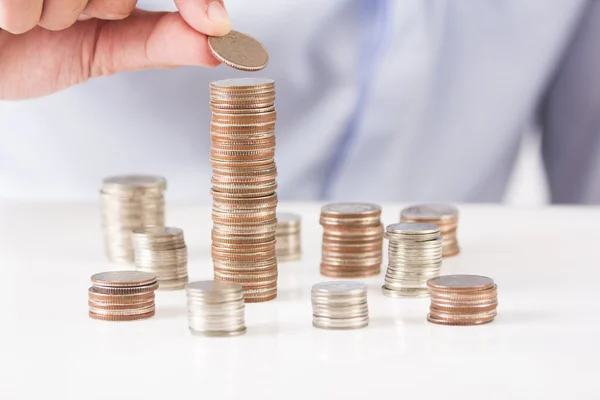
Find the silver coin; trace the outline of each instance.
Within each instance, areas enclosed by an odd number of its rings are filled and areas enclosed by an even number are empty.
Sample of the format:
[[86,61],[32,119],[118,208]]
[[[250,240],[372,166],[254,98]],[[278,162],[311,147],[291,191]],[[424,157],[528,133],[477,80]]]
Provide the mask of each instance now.
[[405,208],[401,213],[402,217],[414,220],[433,220],[454,219],[458,217],[458,208],[453,205],[447,204],[421,204]]
[[343,216],[344,215],[352,215],[369,214],[381,211],[381,207],[373,204],[361,203],[332,203],[334,204],[329,204],[322,207],[321,212],[324,213]]
[[254,90],[259,87],[267,86],[269,87],[274,86],[274,80],[265,78],[235,78],[231,79],[226,79],[214,81],[210,83],[211,90],[222,88],[226,88],[233,87],[237,89],[245,88]]
[[428,284],[432,289],[453,290],[479,290],[493,287],[495,285],[493,279],[484,276],[472,275],[445,275],[430,280]]
[[437,225],[425,223],[397,223],[386,226],[386,232],[389,234],[419,235],[426,234],[430,234],[434,233],[439,232],[439,228]]
[[156,276],[150,273],[135,271],[110,271],[108,272],[103,272],[92,275],[91,280],[95,286],[142,286],[151,284],[156,282]]

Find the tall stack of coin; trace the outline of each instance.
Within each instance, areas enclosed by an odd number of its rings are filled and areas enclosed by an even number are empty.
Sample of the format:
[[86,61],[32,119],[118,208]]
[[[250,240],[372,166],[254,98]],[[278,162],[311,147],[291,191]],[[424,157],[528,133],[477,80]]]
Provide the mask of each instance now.
[[474,275],[448,275],[430,279],[427,283],[430,293],[431,301],[430,312],[427,318],[432,323],[447,325],[476,325],[483,324],[493,321],[497,313],[498,300],[497,295],[497,286],[492,278]]
[[218,281],[202,281],[189,283],[186,287],[188,303],[189,330],[193,333],[205,336],[236,336],[246,332],[244,315],[245,311],[243,289],[241,285],[235,283]]
[[335,203],[322,206],[320,222],[324,229],[322,248],[322,259],[320,269],[322,275],[330,277],[343,278],[356,278],[372,276],[379,274],[382,262],[383,226],[380,220],[381,209],[378,205],[358,203]]
[[312,287],[311,293],[313,312],[313,326],[326,329],[355,329],[364,327],[368,325],[369,319],[367,297],[367,285],[358,282],[346,281],[337,281],[333,282],[324,282],[316,284]]
[[449,257],[458,254],[460,250],[457,237],[457,228],[459,216],[459,211],[455,206],[447,204],[422,204],[409,207],[401,211],[400,222],[408,222],[431,223],[439,226],[442,238],[443,248],[443,257]]
[[388,266],[384,284],[382,288],[384,295],[391,297],[426,297],[429,293],[427,287],[427,279],[439,276],[442,260],[442,241],[438,225],[418,223],[399,223],[387,226],[385,236],[389,240],[388,255]]
[[159,290],[176,290],[183,289],[188,282],[187,259],[187,249],[184,238],[183,231],[178,228],[164,227],[166,228],[139,228],[132,231],[132,238],[135,255],[135,266],[138,271],[143,271],[155,274],[157,277],[159,285]]
[[298,260],[301,256],[301,216],[293,213],[281,213],[277,212],[276,245],[276,250],[278,261],[289,261]]
[[155,316],[155,291],[158,285],[156,276],[150,273],[134,271],[112,271],[95,274],[91,277],[92,285],[88,291],[89,316],[93,319],[111,321],[129,321],[143,319]]
[[163,227],[165,218],[164,201],[164,192],[166,188],[166,180],[158,176],[136,175],[110,177],[104,179],[100,193],[101,203],[103,234],[106,254],[109,261],[117,263],[132,264],[134,260],[134,253],[131,240],[131,231],[136,228],[147,227]]
[[275,192],[277,172],[275,161],[275,131],[276,113],[274,104],[275,96],[274,80],[245,78],[212,82],[210,86],[211,130],[211,162],[213,169],[212,185],[213,207],[212,254],[215,279],[240,283],[244,289],[245,302],[261,302],[277,298],[277,264],[275,244],[277,196]]

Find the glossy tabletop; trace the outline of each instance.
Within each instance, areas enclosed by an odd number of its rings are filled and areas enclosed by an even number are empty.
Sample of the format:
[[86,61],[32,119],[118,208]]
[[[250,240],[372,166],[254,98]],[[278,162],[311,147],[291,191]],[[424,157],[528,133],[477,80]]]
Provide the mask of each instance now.
[[[156,293],[157,316],[143,321],[116,323],[91,320],[87,314],[87,291],[92,273],[128,267],[109,264],[104,257],[98,205],[92,204],[0,204],[0,399],[211,399],[433,399],[596,398],[600,390],[600,258],[600,208],[559,208],[519,209],[482,205],[460,205],[459,241],[463,252],[459,256],[444,260],[441,274],[470,273],[490,276],[499,284],[499,314],[492,324],[470,327],[437,326],[426,321],[429,299],[392,299],[381,295],[385,263],[380,276],[363,280],[369,287],[370,325],[356,331],[329,331],[312,328],[310,290],[313,284],[328,279],[319,275],[320,243],[319,204],[281,204],[278,210],[300,212],[303,216],[303,260],[280,264],[279,297],[273,302],[246,305],[247,335],[231,338],[207,338],[192,336],[188,329],[185,291]],[[210,208],[198,206],[168,205],[167,225],[183,228],[189,251],[190,280],[213,279],[210,252]],[[385,204],[383,218],[385,224],[397,222],[402,204]]]

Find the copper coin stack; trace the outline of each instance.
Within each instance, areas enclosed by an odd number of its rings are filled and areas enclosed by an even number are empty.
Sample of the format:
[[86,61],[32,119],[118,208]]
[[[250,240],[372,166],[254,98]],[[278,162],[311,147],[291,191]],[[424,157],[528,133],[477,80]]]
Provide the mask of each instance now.
[[321,210],[320,222],[324,229],[322,248],[322,256],[320,271],[322,275],[337,278],[359,278],[372,276],[380,274],[382,259],[383,233],[384,229],[380,220],[381,209],[378,205],[359,203],[334,203],[323,206]]
[[430,293],[431,301],[430,312],[426,318],[432,323],[447,325],[477,325],[491,322],[497,314],[498,299],[497,294],[497,286],[492,278],[474,275],[448,275],[430,279],[427,283]]
[[106,256],[112,263],[133,264],[134,260],[134,252],[131,240],[131,231],[136,228],[147,227],[163,227],[165,218],[164,201],[164,192],[166,188],[166,180],[158,176],[136,175],[128,175],[124,176],[115,176],[104,179],[100,193],[102,224]]
[[406,208],[401,211],[400,220],[402,222],[432,223],[439,226],[442,238],[443,248],[443,257],[448,257],[456,255],[460,252],[457,236],[457,230],[459,215],[458,208],[452,205],[446,204],[422,204]]
[[278,275],[275,245],[277,199],[276,190],[277,167],[274,160],[275,150],[275,126],[276,118],[274,81],[269,79],[242,78],[217,81],[210,84],[211,134],[211,145],[210,158],[213,169],[212,186],[213,205],[212,254],[215,279],[239,283],[243,286],[245,302],[262,302],[277,298],[277,279]]
[[134,271],[113,271],[95,274],[91,277],[92,285],[88,291],[89,316],[94,319],[109,321],[127,321],[138,320],[152,317],[155,313],[155,291],[158,285],[156,276],[150,273]]
[[429,293],[426,283],[428,279],[439,276],[442,262],[442,241],[438,225],[419,223],[399,223],[387,226],[385,236],[389,240],[388,251],[388,266],[385,278],[385,282],[382,288],[383,294],[389,297],[426,297]]
[[293,213],[277,213],[276,244],[276,249],[277,257],[279,262],[286,261],[293,261],[301,258],[301,216]]
[[188,282],[187,257],[187,250],[182,229],[166,227],[164,228],[139,228],[132,231],[132,238],[135,255],[135,264],[136,270],[141,271],[148,272],[156,275],[159,285],[159,290],[178,290],[183,289]]

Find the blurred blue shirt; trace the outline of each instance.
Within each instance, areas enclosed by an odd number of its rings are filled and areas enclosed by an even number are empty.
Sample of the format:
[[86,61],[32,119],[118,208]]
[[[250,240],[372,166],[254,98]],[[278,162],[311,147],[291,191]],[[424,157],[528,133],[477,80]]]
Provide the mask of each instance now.
[[[541,129],[543,154],[553,202],[600,203],[599,80],[600,7],[596,1],[572,0],[491,0],[469,1],[441,0],[340,0],[320,1],[228,0],[227,4],[235,27],[259,38],[272,53],[269,68],[254,75],[276,79],[278,116],[276,161],[279,169],[279,195],[284,200],[329,200],[501,202],[524,131],[534,124]],[[95,199],[101,179],[108,175],[139,172],[163,174],[169,181],[168,197],[173,200],[210,201],[208,83],[213,80],[248,75],[223,66],[215,69],[189,68],[135,72],[97,79],[46,98],[14,103],[0,103],[0,198],[76,200]],[[143,8],[158,10],[173,9],[171,1],[140,1]]]

